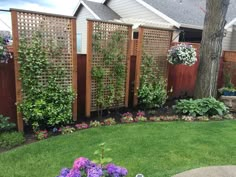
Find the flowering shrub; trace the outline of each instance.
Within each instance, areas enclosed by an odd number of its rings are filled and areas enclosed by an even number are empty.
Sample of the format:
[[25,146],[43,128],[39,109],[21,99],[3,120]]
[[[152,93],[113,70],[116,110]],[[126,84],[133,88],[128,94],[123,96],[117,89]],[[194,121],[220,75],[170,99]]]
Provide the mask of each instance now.
[[95,120],[96,121],[90,121],[90,127],[98,127],[102,126],[100,122]]
[[80,123],[82,124],[76,124],[75,126],[78,130],[85,129],[89,128],[89,125],[85,123]]
[[14,57],[12,55],[9,51],[8,52],[7,45],[9,41],[8,39],[4,39],[0,37],[0,63],[8,63],[8,60]]
[[123,123],[130,123],[134,121],[132,113],[128,112],[126,114],[125,112],[122,116],[121,121]]
[[48,138],[48,134],[47,130],[41,130],[36,132],[35,131],[35,136],[37,140],[41,140],[46,139]]
[[123,177],[127,176],[128,172],[125,168],[117,166],[113,164],[109,164],[104,167],[103,167],[92,162],[88,159],[83,157],[80,157],[74,161],[73,167],[71,169],[67,168],[63,168],[61,171],[59,176],[56,177],[103,177],[101,176],[110,177]]
[[138,111],[136,116],[134,120],[136,122],[146,122],[147,120],[147,118],[145,116],[145,112],[141,111]]
[[160,117],[157,117],[153,116],[155,117],[150,117],[149,120],[153,122],[159,122],[161,120]]
[[60,132],[63,134],[69,134],[74,132],[75,130],[75,128],[70,126],[65,126],[67,127],[62,127],[59,129],[59,133]]
[[105,125],[115,125],[116,123],[115,119],[113,118],[107,118],[109,119],[105,119],[104,122]]
[[186,65],[191,66],[196,63],[197,59],[196,54],[196,50],[191,46],[193,45],[183,44],[178,44],[180,45],[173,46],[169,51],[167,59],[169,63],[174,64],[182,64]]

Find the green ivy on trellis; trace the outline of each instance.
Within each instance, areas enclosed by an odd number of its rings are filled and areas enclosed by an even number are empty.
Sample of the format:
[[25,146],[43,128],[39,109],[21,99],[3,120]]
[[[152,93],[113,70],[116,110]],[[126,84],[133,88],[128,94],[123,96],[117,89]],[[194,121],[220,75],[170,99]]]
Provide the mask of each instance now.
[[[95,81],[97,85],[97,95],[96,102],[98,109],[98,113],[100,109],[102,115],[102,109],[112,107],[118,105],[122,98],[123,98],[124,92],[125,70],[125,66],[123,63],[124,58],[125,60],[124,49],[125,51],[124,45],[125,39],[123,34],[119,31],[114,31],[111,35],[110,39],[107,42],[106,47],[102,47],[101,43],[102,41],[102,36],[101,32],[96,32],[93,36],[93,49],[95,53],[101,54],[103,61],[105,67],[111,67],[111,70],[109,72],[109,79],[111,84],[104,86],[104,78],[105,68],[99,67],[93,67],[92,70],[92,77]],[[108,94],[104,97],[104,89],[108,90]],[[97,77],[102,74],[100,73],[103,73],[103,77]],[[99,29],[99,27],[96,28]]]
[[[23,98],[22,102],[18,104],[19,111],[23,113],[23,119],[28,123],[32,125],[35,129],[40,128],[44,128],[48,126],[58,126],[62,124],[66,124],[71,122],[72,118],[72,103],[75,97],[74,93],[71,86],[64,87],[60,84],[60,80],[63,80],[64,76],[64,69],[60,66],[55,65],[52,61],[53,59],[58,57],[62,48],[53,44],[52,42],[49,42],[48,46],[43,46],[43,37],[38,31],[30,41],[25,38],[21,39],[19,45],[18,58],[20,66],[19,70],[22,87]],[[42,82],[42,77],[44,79]]]

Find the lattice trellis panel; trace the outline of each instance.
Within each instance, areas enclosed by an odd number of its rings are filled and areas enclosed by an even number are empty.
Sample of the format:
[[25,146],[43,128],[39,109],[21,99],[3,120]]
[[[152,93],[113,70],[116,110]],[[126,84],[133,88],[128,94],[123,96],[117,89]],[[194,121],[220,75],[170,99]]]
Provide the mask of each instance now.
[[140,84],[139,80],[142,73],[141,67],[142,63],[142,59],[144,55],[151,56],[153,57],[155,65],[153,65],[154,68],[158,67],[158,71],[156,74],[163,77],[163,78],[167,79],[167,68],[168,70],[167,55],[168,50],[170,47],[170,45],[172,37],[172,31],[168,30],[155,28],[147,27],[139,27],[139,31],[138,52],[137,56],[136,73],[135,83],[134,100],[134,105],[137,105],[138,101],[137,97],[139,84]]
[[[109,92],[108,86],[114,83],[116,81],[111,76],[114,69],[114,63],[109,64],[105,64],[104,57],[102,53],[95,49],[94,45],[91,45],[95,43],[94,35],[99,36],[99,41],[98,39],[99,44],[102,49],[107,48],[112,39],[114,33],[118,33],[122,36],[123,40],[122,46],[117,46],[117,48],[123,48],[122,52],[124,56],[121,63],[125,66],[125,74],[124,81],[122,84],[122,90],[123,94],[118,103],[115,103],[109,106],[111,108],[118,107],[122,107],[128,105],[128,85],[129,71],[130,49],[131,35],[132,29],[130,25],[98,21],[93,21],[89,20],[88,23],[88,34],[87,32],[88,37],[87,64],[87,84],[86,92],[87,90],[86,101],[86,115],[89,116],[91,111],[95,111],[98,109],[97,104],[97,84],[95,80],[91,76],[91,71],[93,67],[101,67],[105,71],[105,75],[103,80],[104,88],[105,88],[103,94],[104,98],[108,96]],[[121,44],[116,44],[119,45]]]
[[[56,57],[52,57],[50,60],[54,67],[60,68],[64,68],[64,77],[58,81],[61,86],[66,87],[71,86],[76,93],[77,91],[77,72],[76,39],[76,22],[74,17],[69,17],[60,15],[48,14],[44,13],[21,10],[15,9],[11,9],[12,18],[14,54],[17,61],[17,54],[20,38],[26,38],[29,42],[35,34],[39,32],[42,36],[42,40],[43,44],[46,48],[52,44],[51,46],[60,46],[61,49],[59,50],[60,54]],[[16,79],[17,101],[18,103],[22,98],[20,82]],[[73,109],[73,116],[75,120],[77,117],[77,105],[76,100]],[[16,78],[19,78],[18,70],[20,66],[15,62]],[[45,73],[40,80],[41,82],[46,84],[47,76]]]

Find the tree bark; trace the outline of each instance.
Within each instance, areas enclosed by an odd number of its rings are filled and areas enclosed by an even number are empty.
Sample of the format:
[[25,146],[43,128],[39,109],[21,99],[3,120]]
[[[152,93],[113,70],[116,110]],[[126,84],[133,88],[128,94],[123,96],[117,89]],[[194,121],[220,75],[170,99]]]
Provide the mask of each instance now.
[[217,93],[217,85],[219,68],[220,58],[222,51],[222,44],[224,33],[224,27],[227,21],[225,20],[230,0],[206,0],[206,13],[204,23],[203,34],[201,43],[200,54],[200,61],[195,89],[194,96],[196,98],[210,97],[211,96],[216,97]]

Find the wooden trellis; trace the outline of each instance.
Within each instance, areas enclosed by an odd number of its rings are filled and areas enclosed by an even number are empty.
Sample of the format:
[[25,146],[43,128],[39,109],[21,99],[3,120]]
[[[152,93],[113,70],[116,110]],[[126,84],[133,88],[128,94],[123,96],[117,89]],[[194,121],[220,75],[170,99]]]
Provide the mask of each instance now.
[[[113,65],[105,65],[103,59],[103,55],[94,49],[93,42],[94,44],[94,40],[93,36],[98,33],[101,37],[100,42],[102,48],[106,48],[114,32],[120,32],[124,38],[124,50],[123,52],[124,58],[121,63],[125,66],[125,78],[123,84],[123,95],[120,102],[111,107],[119,107],[128,106],[129,79],[130,60],[131,50],[132,25],[123,24],[119,23],[115,23],[93,20],[88,20],[87,29],[87,61],[86,72],[87,70],[86,77],[86,116],[89,117],[91,111],[96,111],[97,109],[96,101],[97,95],[97,86],[95,80],[91,76],[91,71],[93,67],[101,67],[105,69],[105,76],[103,80],[104,85],[109,85],[112,81],[108,73],[111,72]],[[104,97],[110,92],[106,89],[104,91]]]
[[[64,76],[65,75],[64,79],[59,81],[62,86],[72,86],[73,90],[77,93],[77,62],[76,39],[76,19],[73,17],[58,15],[37,12],[21,10],[17,9],[11,9],[13,36],[13,47],[15,62],[16,93],[16,99],[17,103],[21,102],[22,100],[21,83],[19,79],[19,69],[20,65],[18,63],[18,52],[19,40],[24,37],[25,38],[30,39],[34,36],[36,32],[40,32],[42,36],[43,43],[46,47],[48,43],[52,42],[56,45],[63,44],[63,49],[58,57],[55,59],[53,61],[55,67],[63,67],[65,70]],[[17,112],[17,123],[19,131],[23,131],[23,122],[21,113]],[[77,100],[75,100],[73,106],[73,119],[77,121]],[[44,83],[46,75],[41,78],[41,82]]]
[[159,72],[157,73],[156,74],[161,76],[166,79],[167,79],[168,68],[167,57],[167,53],[169,48],[170,48],[172,37],[172,30],[158,28],[141,26],[139,28],[139,32],[138,47],[137,52],[136,71],[134,89],[134,106],[137,106],[138,102],[138,90],[140,83],[140,77],[142,74],[141,68],[143,55],[144,56],[146,54],[153,57],[156,64],[154,67],[158,66]]

